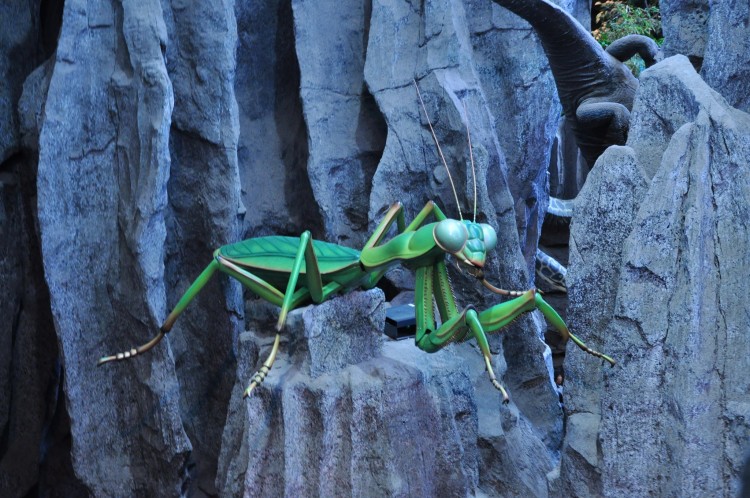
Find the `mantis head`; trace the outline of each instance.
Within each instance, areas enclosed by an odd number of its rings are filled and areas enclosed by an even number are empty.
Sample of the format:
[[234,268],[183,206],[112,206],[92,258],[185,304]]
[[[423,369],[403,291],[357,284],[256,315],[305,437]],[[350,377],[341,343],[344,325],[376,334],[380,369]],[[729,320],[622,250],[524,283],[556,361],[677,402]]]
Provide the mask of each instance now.
[[462,101],[466,118],[467,141],[469,150],[474,190],[474,200],[473,221],[463,220],[456,190],[451,174],[426,109],[416,80],[413,81],[433,139],[448,176],[461,220],[447,219],[438,222],[433,230],[433,237],[437,245],[445,252],[454,256],[457,261],[457,266],[460,271],[461,266],[479,280],[486,288],[495,293],[510,296],[521,296],[524,292],[516,291],[510,291],[496,287],[485,279],[483,269],[487,253],[495,248],[497,244],[497,235],[495,231],[490,225],[482,223],[476,223],[477,201],[477,187],[476,176],[466,103]]
[[484,266],[487,252],[493,250],[497,244],[497,236],[495,231],[490,225],[483,223],[477,223],[465,220],[459,221],[452,219],[446,219],[436,224],[433,230],[433,237],[437,245],[447,253],[451,254],[461,263],[470,269],[480,269]]

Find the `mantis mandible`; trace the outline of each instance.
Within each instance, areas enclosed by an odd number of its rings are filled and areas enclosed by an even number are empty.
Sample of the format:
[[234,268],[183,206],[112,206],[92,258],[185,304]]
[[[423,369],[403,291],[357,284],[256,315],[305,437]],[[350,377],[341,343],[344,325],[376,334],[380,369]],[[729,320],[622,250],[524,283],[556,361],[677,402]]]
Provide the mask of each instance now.
[[[281,331],[291,310],[310,303],[320,303],[335,295],[357,288],[372,289],[390,268],[402,264],[415,270],[416,347],[429,353],[436,352],[451,343],[475,339],[481,351],[491,383],[502,393],[504,404],[510,399],[493,371],[487,334],[497,332],[523,314],[538,309],[559,332],[589,354],[615,364],[613,359],[588,347],[570,331],[563,320],[534,288],[524,292],[499,289],[486,280],[483,270],[488,251],[493,250],[497,242],[496,231],[488,224],[448,218],[433,201],[429,201],[408,226],[400,203],[393,204],[361,251],[323,241],[313,240],[308,230],[299,237],[271,236],[254,238],[221,247],[214,252],[212,261],[187,290],[162,325],[158,334],[147,343],[119,354],[102,357],[98,364],[131,358],[152,349],[171,329],[178,317],[218,270],[236,279],[255,294],[281,308],[276,328],[277,332],[269,357],[252,377],[244,395],[248,395],[263,382],[271,369],[279,348]],[[471,304],[459,311],[447,273],[446,259],[448,255],[490,291],[513,298],[478,312]],[[399,233],[388,240],[384,240],[394,222]],[[435,302],[442,323],[438,326],[434,311]],[[431,123],[430,129],[437,143]]]

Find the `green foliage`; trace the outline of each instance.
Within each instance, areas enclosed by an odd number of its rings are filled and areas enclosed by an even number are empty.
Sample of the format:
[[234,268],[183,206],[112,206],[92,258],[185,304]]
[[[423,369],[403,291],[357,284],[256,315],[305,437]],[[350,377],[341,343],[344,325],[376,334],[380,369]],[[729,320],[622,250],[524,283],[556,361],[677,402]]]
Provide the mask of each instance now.
[[[658,6],[643,2],[643,7],[635,6],[625,2],[613,0],[606,0],[602,2],[596,2],[594,8],[597,12],[594,25],[596,29],[592,33],[599,43],[605,48],[618,39],[631,34],[639,34],[653,38],[660,46],[663,41],[661,29],[661,18]],[[638,55],[626,63],[637,76],[645,65]]]
[[661,21],[659,9],[655,6],[650,6],[643,8],[621,3],[608,2],[602,5],[602,10],[599,15],[601,19],[601,26],[594,35],[605,48],[614,41],[629,34],[638,34],[651,37],[659,41],[658,36],[661,31]]

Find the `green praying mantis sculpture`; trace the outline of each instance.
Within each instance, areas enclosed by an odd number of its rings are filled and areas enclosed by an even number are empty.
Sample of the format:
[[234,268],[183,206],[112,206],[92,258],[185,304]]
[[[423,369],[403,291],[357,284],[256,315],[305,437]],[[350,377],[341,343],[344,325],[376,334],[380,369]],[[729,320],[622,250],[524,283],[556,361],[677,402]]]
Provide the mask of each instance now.
[[[280,307],[276,337],[268,358],[252,377],[245,396],[262,383],[272,367],[279,347],[280,335],[289,311],[310,303],[321,303],[336,294],[359,288],[372,289],[390,268],[402,264],[416,271],[415,301],[416,319],[416,346],[429,353],[436,352],[451,343],[475,339],[483,355],[490,381],[502,394],[505,404],[509,399],[507,392],[498,381],[493,370],[487,334],[499,331],[524,313],[538,309],[558,331],[588,353],[614,364],[613,359],[588,347],[570,331],[563,320],[535,289],[522,292],[497,288],[485,279],[483,269],[488,251],[493,250],[497,242],[496,231],[488,224],[447,218],[435,203],[430,200],[408,226],[400,203],[393,204],[361,251],[311,238],[308,230],[299,237],[271,236],[254,238],[221,247],[214,252],[213,260],[187,290],[161,327],[158,335],[145,344],[122,353],[101,358],[98,364],[131,358],[152,349],[171,329],[177,318],[218,270],[236,279],[258,296]],[[472,274],[489,291],[513,298],[479,312],[472,305],[458,310],[446,269],[446,255],[455,259],[458,266]],[[395,221],[399,233],[388,240],[383,241]],[[433,303],[437,304],[441,324],[437,326]],[[433,138],[440,149],[430,122]],[[435,221],[426,223],[431,216]]]

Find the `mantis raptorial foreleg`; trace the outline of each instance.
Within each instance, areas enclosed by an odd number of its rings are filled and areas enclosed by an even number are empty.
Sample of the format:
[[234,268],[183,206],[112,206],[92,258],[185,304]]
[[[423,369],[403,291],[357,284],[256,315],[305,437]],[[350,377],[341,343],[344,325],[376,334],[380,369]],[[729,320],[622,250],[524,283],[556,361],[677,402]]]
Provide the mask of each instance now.
[[[491,364],[492,358],[487,338],[476,311],[473,307],[467,307],[463,311],[458,312],[449,282],[445,265],[442,261],[433,266],[417,269],[415,297],[417,329],[416,334],[416,345],[421,349],[427,352],[434,352],[453,342],[461,342],[473,336],[477,341],[484,358],[489,377],[493,386],[501,392],[504,404],[508,402],[509,397],[506,391],[498,381]],[[440,327],[436,329],[433,300],[437,303],[438,310],[444,321]]]
[[498,331],[509,324],[519,316],[524,313],[539,309],[545,317],[560,333],[564,339],[570,339],[584,351],[596,357],[603,359],[615,366],[615,361],[610,357],[590,348],[582,341],[570,332],[566,324],[553,308],[544,300],[538,291],[531,289],[519,297],[507,302],[498,304],[479,314],[480,323],[486,332],[490,333]]
[[[417,268],[415,296],[417,329],[416,336],[416,343],[419,348],[427,352],[434,352],[453,342],[460,342],[473,337],[477,342],[484,358],[488,374],[493,385],[502,393],[504,403],[509,400],[507,392],[497,380],[491,365],[492,358],[486,334],[499,331],[524,313],[539,309],[545,317],[565,338],[569,338],[582,349],[588,353],[614,364],[614,360],[588,347],[579,339],[570,332],[564,322],[551,306],[547,304],[534,288],[509,301],[498,304],[480,313],[469,307],[458,313],[451,291],[444,263],[440,262],[432,266]],[[443,321],[442,325],[436,329],[433,302],[433,297]]]

